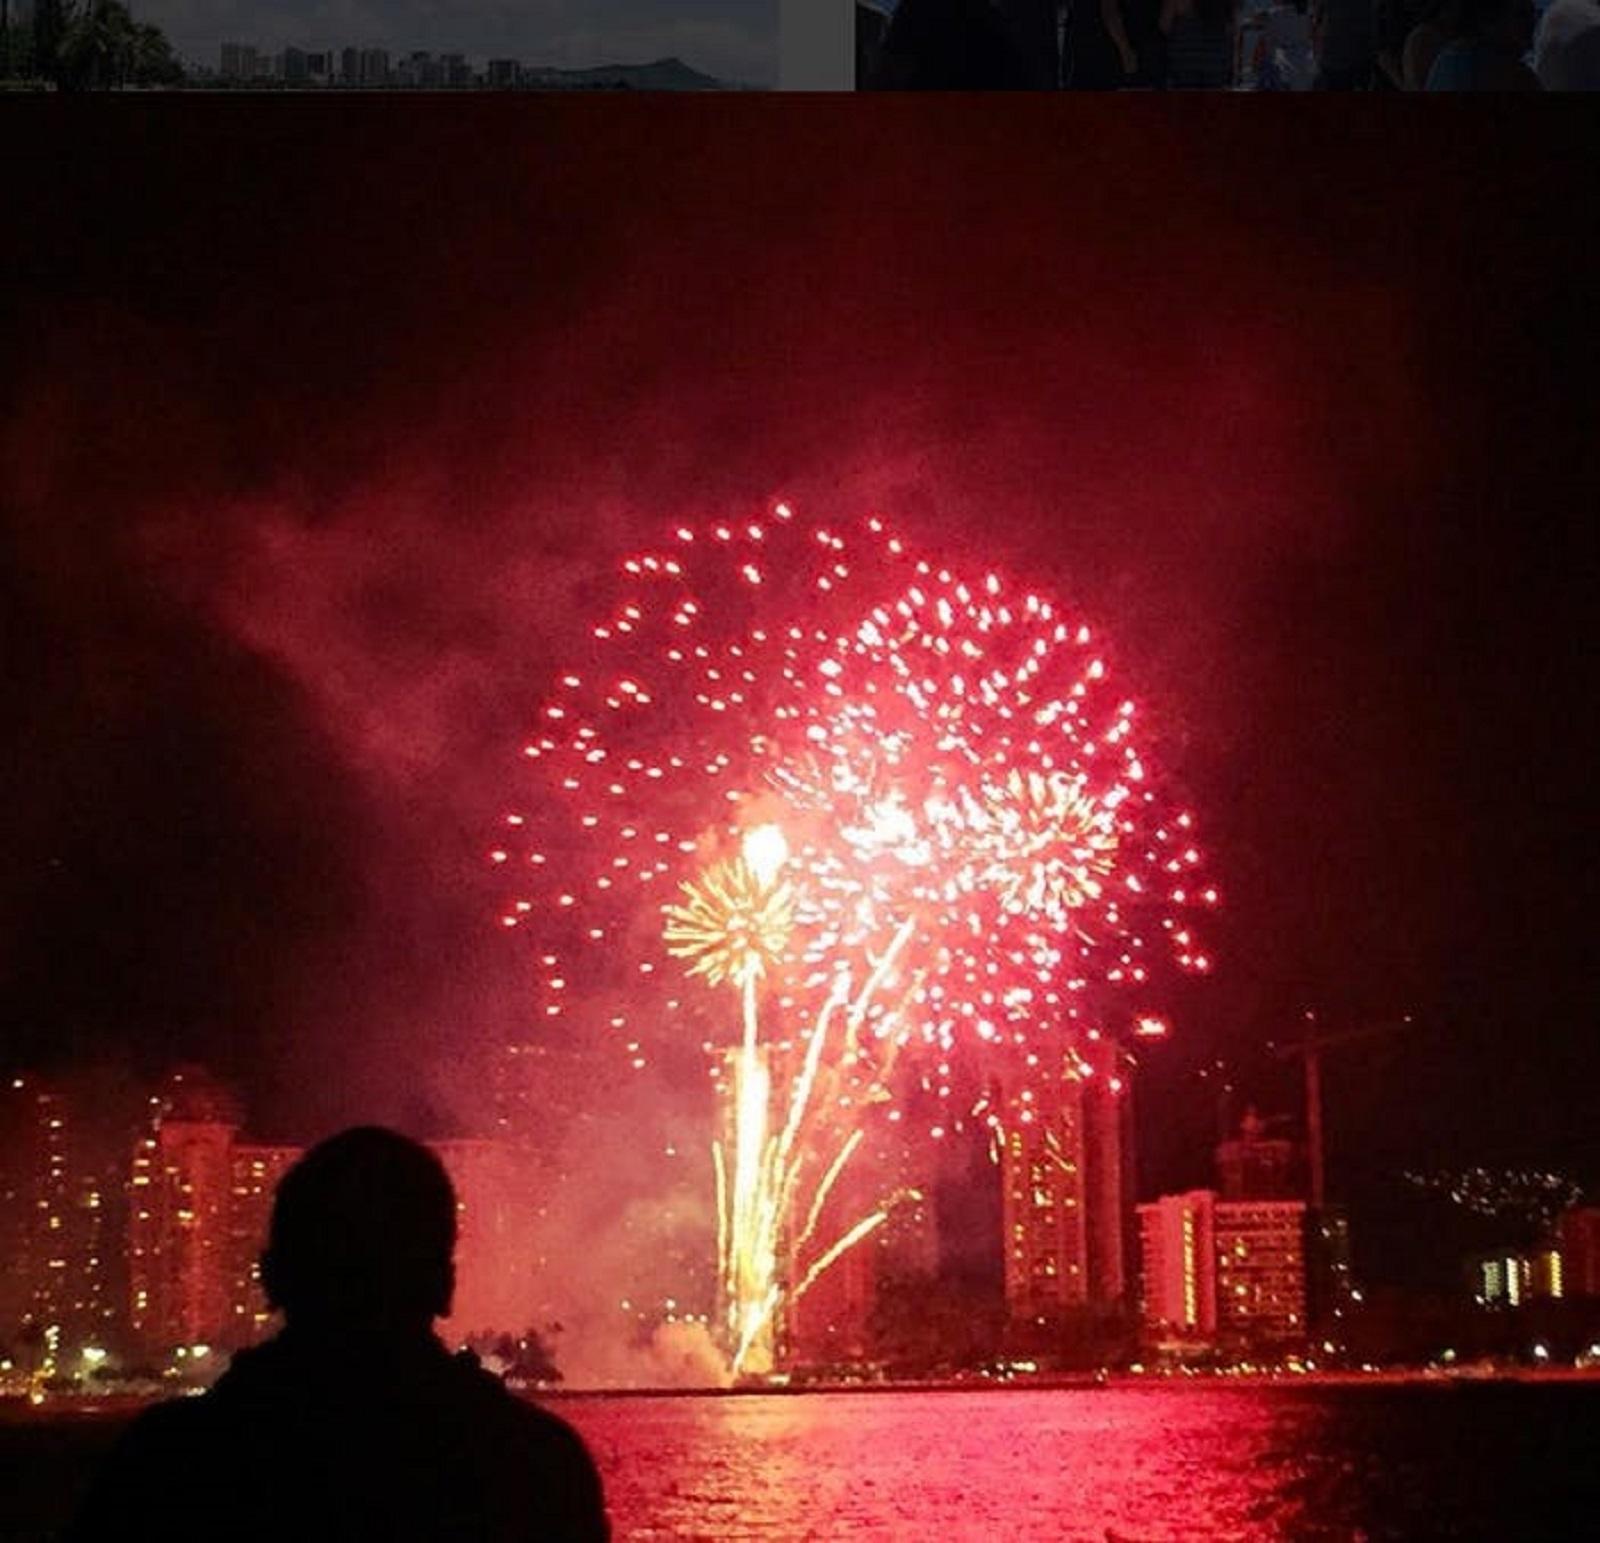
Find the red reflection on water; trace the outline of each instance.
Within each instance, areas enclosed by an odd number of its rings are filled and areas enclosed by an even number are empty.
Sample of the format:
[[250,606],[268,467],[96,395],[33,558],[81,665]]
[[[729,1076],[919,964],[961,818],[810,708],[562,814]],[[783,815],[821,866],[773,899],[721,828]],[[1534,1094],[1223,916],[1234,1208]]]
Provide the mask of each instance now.
[[603,1468],[618,1538],[794,1539],[847,1537],[1094,1540],[1259,1539],[1284,1536],[1302,1516],[1303,1455],[1315,1448],[1323,1414],[1305,1402],[1246,1392],[1195,1393],[1152,1390],[917,1392],[573,1402],[560,1409],[589,1439]]

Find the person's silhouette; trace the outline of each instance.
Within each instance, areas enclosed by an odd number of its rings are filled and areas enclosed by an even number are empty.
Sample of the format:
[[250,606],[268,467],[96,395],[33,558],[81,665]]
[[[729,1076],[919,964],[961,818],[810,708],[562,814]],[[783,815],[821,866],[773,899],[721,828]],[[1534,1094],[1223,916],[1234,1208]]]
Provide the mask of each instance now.
[[275,1200],[261,1274],[268,1297],[285,1315],[285,1328],[270,1342],[239,1354],[208,1394],[157,1406],[138,1417],[110,1457],[68,1537],[79,1541],[133,1538],[263,1540],[607,1540],[609,1533],[598,1474],[579,1436],[559,1418],[515,1398],[469,1355],[451,1356],[432,1332],[433,1319],[448,1313],[454,1288],[455,1196],[445,1169],[428,1149],[391,1131],[369,1126],[345,1131],[314,1148],[282,1178]]

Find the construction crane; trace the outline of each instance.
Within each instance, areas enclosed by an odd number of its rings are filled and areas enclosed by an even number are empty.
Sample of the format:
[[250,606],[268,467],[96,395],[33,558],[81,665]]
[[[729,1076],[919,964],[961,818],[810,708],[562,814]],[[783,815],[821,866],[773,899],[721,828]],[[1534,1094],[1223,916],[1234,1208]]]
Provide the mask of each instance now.
[[1411,1026],[1411,1017],[1327,1033],[1318,1031],[1315,1012],[1304,1014],[1305,1030],[1299,1041],[1281,1045],[1268,1044],[1269,1053],[1279,1059],[1302,1058],[1305,1081],[1305,1119],[1310,1175],[1310,1200],[1313,1208],[1320,1211],[1325,1203],[1325,1171],[1321,1060],[1323,1052],[1330,1048],[1398,1032]]

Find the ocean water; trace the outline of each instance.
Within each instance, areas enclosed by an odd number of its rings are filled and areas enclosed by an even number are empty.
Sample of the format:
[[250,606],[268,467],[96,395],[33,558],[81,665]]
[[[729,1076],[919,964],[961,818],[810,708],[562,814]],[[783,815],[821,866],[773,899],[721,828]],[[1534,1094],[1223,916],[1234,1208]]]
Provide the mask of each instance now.
[[620,1539],[786,1540],[856,1538],[1151,1543],[1186,1540],[1497,1538],[1600,1538],[1600,1385],[1449,1385],[1393,1386],[1112,1388],[1064,1391],[907,1392],[662,1400],[562,1401],[559,1409],[589,1438],[605,1477]]
[[[1570,1539],[1600,1538],[1600,1383],[1122,1387],[1081,1390],[909,1391],[725,1397],[565,1397],[552,1404],[588,1438],[602,1471],[617,1539],[792,1540],[859,1539],[1167,1543],[1178,1540]],[[101,1416],[0,1421],[0,1539],[45,1539],[64,1517],[116,1423]]]

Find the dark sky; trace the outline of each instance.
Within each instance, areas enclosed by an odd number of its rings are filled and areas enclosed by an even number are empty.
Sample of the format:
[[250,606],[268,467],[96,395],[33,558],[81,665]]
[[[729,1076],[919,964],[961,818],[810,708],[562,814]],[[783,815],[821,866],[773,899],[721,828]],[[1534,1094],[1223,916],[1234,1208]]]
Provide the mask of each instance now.
[[1189,996],[1140,1096],[1151,1182],[1202,1182],[1214,1107],[1193,1068],[1222,1054],[1267,1107],[1292,1109],[1292,1086],[1258,1052],[1314,1005],[1332,1026],[1410,1011],[1415,1030],[1329,1058],[1335,1184],[1363,1194],[1406,1163],[1539,1161],[1600,1185],[1590,851],[1597,223],[1584,104],[1216,101],[805,100],[801,99],[116,103],[66,119],[13,111],[3,259],[11,271],[0,473],[5,750],[0,770],[0,1017],[12,1060],[48,1066],[118,1056],[143,1073],[196,1054],[244,1084],[261,1126],[294,1134],[357,1115],[471,1120],[483,1049],[526,1022],[527,961],[498,929],[483,849],[515,786],[517,747],[594,566],[673,517],[753,510],[779,495],[819,508],[880,506],[929,542],[1037,573],[1109,635],[1202,819],[1226,898],[1215,979]]

